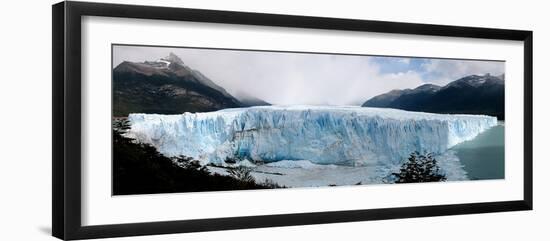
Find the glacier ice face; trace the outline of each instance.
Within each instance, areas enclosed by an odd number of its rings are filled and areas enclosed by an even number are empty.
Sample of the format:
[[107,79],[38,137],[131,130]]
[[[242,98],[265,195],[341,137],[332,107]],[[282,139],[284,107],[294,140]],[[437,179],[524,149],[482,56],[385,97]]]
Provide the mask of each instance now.
[[225,109],[220,111],[200,113],[185,113],[180,115],[130,114],[129,119],[131,127],[127,135],[141,142],[152,144],[162,153],[168,156],[186,155],[195,158],[204,163],[213,163],[222,164],[227,157],[237,157],[254,161],[271,162],[286,160],[307,160],[319,164],[339,164],[357,166],[386,163],[394,165],[399,163],[414,151],[441,153],[461,142],[472,139],[480,133],[498,124],[495,117],[476,115],[455,115],[414,112],[390,109],[344,106],[340,107],[326,106],[259,106],[257,107]]

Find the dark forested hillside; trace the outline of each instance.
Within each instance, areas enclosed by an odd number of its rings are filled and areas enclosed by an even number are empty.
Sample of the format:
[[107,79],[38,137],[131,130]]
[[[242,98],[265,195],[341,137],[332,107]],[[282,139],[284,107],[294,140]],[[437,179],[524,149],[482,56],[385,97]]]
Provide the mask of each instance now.
[[159,153],[154,147],[147,144],[136,143],[131,139],[124,137],[119,130],[113,130],[113,195],[142,194],[206,191],[257,189],[277,188],[277,185],[270,183],[256,183],[254,179],[241,180],[234,177],[221,175],[209,172],[207,167],[199,165],[197,161],[192,160],[191,158],[181,157],[171,159]]

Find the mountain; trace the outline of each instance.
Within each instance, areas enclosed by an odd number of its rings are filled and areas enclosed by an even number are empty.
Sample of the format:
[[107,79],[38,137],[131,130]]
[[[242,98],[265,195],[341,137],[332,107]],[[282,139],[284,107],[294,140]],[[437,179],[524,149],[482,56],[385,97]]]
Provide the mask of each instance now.
[[271,104],[263,100],[251,95],[247,93],[242,92],[238,92],[235,96],[241,103],[243,107],[260,106],[269,106],[273,104]]
[[414,111],[418,111],[438,113],[469,114],[482,114],[496,116],[500,120],[504,120],[504,75],[496,76],[487,75],[470,75],[452,82],[442,87],[431,84],[425,84],[414,89],[394,90],[374,97],[365,102],[362,107],[376,107],[393,108]]
[[413,98],[423,98],[423,96],[427,96],[436,92],[442,88],[436,85],[430,84],[426,84],[418,87],[414,89],[394,90],[384,94],[376,96],[372,98],[363,104],[364,107],[368,106],[371,107],[385,107],[392,108],[392,103],[401,97],[406,96],[413,96]]
[[190,68],[175,54],[171,53],[166,57],[156,61],[134,62],[124,61],[113,69],[113,116],[126,116],[130,113],[179,114],[186,112],[197,112],[210,111],[243,106],[241,102],[231,95],[223,88],[198,71]]

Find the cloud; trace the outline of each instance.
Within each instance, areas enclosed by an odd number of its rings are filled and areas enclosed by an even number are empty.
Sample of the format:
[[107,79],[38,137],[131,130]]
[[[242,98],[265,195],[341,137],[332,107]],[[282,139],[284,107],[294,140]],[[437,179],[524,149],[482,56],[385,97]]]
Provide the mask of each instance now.
[[295,104],[332,105],[359,105],[374,96],[396,89],[413,88],[428,82],[444,84],[463,76],[475,73],[496,73],[503,69],[503,64],[494,66],[492,62],[441,60],[428,59],[419,63],[418,59],[395,57],[391,58],[362,56],[294,53],[198,49],[194,48],[171,48],[155,47],[115,46],[113,56],[114,67],[123,61],[142,62],[146,60],[154,60],[167,56],[171,51],[179,56],[189,67],[198,70],[234,95],[245,93],[275,104],[289,105]]
[[446,84],[460,78],[471,75],[483,75],[488,73],[492,75],[500,75],[504,73],[505,69],[504,62],[494,61],[464,61],[444,59],[433,59],[425,61],[421,66],[425,81],[440,84]]
[[[259,54],[248,52],[243,54],[236,54],[225,60],[219,58],[199,69],[216,80],[231,93],[245,92],[250,93],[271,103],[288,105],[297,104],[340,105],[361,104],[368,99],[378,94],[397,88],[418,86],[421,82],[420,76],[412,72],[392,74],[381,74],[378,66],[367,57],[334,55],[290,54],[286,53],[270,54],[263,53]],[[209,68],[214,65],[223,66],[222,68]],[[233,71],[224,71],[229,68]]]
[[407,65],[410,64],[410,58],[398,58],[397,62],[398,61],[402,63]]

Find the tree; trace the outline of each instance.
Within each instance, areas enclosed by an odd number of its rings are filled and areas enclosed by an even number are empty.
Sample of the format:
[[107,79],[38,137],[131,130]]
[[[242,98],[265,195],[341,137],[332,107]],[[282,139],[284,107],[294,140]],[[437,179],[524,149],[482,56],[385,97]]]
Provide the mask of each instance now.
[[120,133],[126,133],[131,127],[129,122],[127,118],[113,118],[112,124],[113,128],[114,131],[118,131]]
[[127,128],[125,122],[116,122],[113,128],[113,194],[118,195],[186,192],[236,190],[279,188],[279,186],[271,183],[256,183],[250,174],[250,172],[245,170],[237,172],[237,176],[222,175],[215,173],[211,173],[207,167],[201,165],[199,161],[187,156],[168,157],[158,152],[156,148],[149,144],[141,143],[125,136],[123,131]]
[[244,166],[239,166],[228,169],[228,173],[231,174],[229,175],[239,180],[246,182],[255,182],[255,180],[251,173],[252,169],[249,168]]
[[442,174],[435,158],[434,158],[432,153],[422,154],[418,152],[412,152],[407,161],[404,163],[402,165],[399,173],[394,173],[390,174],[395,178],[395,183],[407,183],[430,182],[434,182],[445,181],[446,177]]

